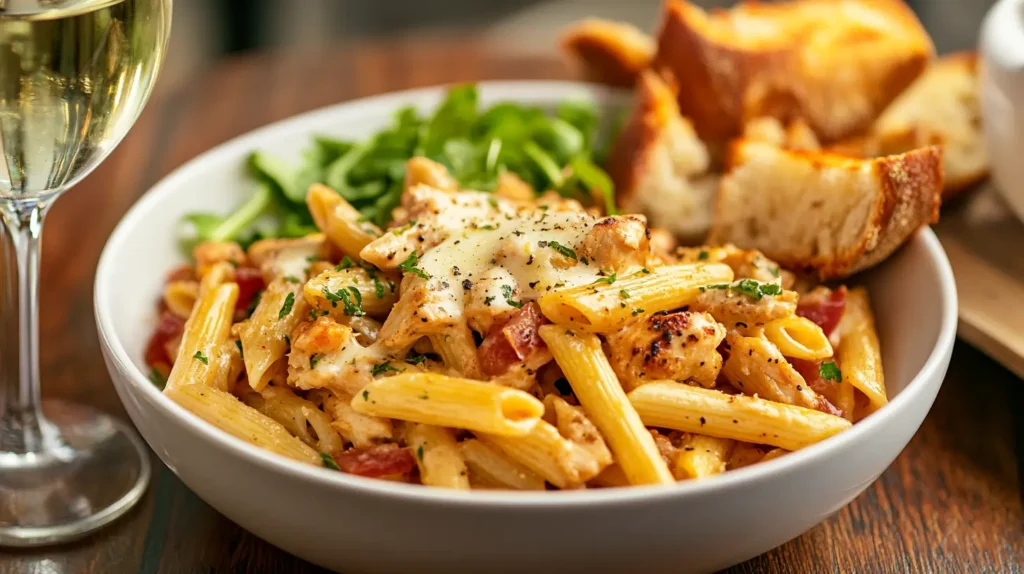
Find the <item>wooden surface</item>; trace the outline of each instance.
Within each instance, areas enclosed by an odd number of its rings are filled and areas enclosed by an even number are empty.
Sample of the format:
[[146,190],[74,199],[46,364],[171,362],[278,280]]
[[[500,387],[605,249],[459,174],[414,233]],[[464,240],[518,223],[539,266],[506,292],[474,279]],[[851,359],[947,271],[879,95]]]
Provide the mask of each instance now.
[[[92,280],[100,249],[119,218],[141,193],[182,162],[238,134],[296,113],[359,96],[437,83],[505,78],[562,78],[568,75],[559,62],[506,58],[475,48],[471,42],[398,41],[382,46],[313,49],[295,54],[260,54],[224,61],[212,70],[198,71],[186,88],[157,95],[127,139],[93,175],[55,205],[45,236],[42,309],[44,395],[86,403],[125,417],[102,363],[92,313]],[[781,547],[729,571],[738,573],[841,572],[1020,572],[1024,563],[1024,516],[1021,505],[1024,452],[1024,382],[963,342],[957,344],[949,375],[924,426],[890,469],[858,499],[811,531]],[[198,499],[154,456],[156,470],[150,489],[138,507],[114,525],[87,540],[67,546],[31,551],[0,550],[0,574],[31,572],[112,573],[131,572],[285,572],[318,570],[246,533]],[[993,305],[992,315],[1020,312],[1024,297],[1019,295]],[[1020,266],[1022,256],[1008,245],[1002,250]]]
[[959,335],[1020,376],[1024,378],[1024,251],[1024,224],[1016,218],[991,184],[986,183],[973,192],[951,202],[945,207],[936,230],[947,252],[956,277],[960,304]]

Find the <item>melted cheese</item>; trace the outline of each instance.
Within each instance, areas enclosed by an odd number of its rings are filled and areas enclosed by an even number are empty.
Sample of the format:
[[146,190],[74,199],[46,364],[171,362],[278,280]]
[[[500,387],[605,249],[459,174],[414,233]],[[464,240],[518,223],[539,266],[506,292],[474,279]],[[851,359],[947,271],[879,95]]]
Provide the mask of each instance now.
[[[463,306],[468,288],[485,272],[496,267],[504,268],[517,279],[519,301],[532,301],[551,289],[592,283],[601,276],[600,268],[580,256],[581,244],[597,219],[587,214],[576,212],[550,212],[530,209],[514,215],[499,213],[485,219],[468,219],[460,221],[442,216],[450,228],[458,223],[463,224],[438,245],[426,251],[419,260],[419,267],[430,276],[427,288],[449,293],[458,305]],[[560,254],[555,245],[570,249],[579,257],[575,261]]]

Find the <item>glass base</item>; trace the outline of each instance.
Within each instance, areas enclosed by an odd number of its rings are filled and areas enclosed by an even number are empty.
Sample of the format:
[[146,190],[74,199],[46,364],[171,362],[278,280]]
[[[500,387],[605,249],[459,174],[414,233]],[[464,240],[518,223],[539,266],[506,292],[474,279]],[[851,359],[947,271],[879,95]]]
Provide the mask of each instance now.
[[120,421],[88,407],[56,401],[43,401],[43,412],[47,419],[41,422],[43,433],[42,448],[37,452],[0,452],[0,546],[27,547],[67,542],[85,536],[122,515],[141,498],[148,484],[151,472],[148,450],[136,433]]

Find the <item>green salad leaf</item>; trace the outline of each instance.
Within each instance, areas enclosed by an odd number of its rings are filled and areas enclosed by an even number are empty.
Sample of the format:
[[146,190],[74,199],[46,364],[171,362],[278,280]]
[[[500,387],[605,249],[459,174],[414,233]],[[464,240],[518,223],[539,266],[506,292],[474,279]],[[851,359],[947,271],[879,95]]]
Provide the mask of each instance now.
[[612,139],[601,131],[601,117],[595,104],[585,100],[566,100],[553,111],[505,101],[483,108],[475,84],[453,86],[433,113],[425,116],[412,106],[398,109],[390,126],[359,142],[316,135],[295,164],[262,150],[253,152],[246,163],[256,182],[253,195],[231,214],[191,213],[184,217],[184,223],[190,230],[183,242],[189,249],[201,240],[236,241],[245,245],[261,238],[304,236],[316,229],[304,199],[310,185],[319,182],[335,190],[367,219],[384,228],[390,223],[392,211],[400,202],[407,159],[421,155],[444,165],[464,189],[493,192],[502,173],[513,172],[540,193],[550,189],[588,204],[599,203],[608,214],[616,213],[612,180],[601,166],[606,155],[604,142]]

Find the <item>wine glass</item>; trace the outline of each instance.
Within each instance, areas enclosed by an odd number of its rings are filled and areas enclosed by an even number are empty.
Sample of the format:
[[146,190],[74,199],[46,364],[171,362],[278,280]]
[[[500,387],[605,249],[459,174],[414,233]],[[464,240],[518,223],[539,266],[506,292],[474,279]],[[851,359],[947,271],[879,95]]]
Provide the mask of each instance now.
[[68,541],[82,536],[122,515],[140,499],[150,478],[150,467],[147,449],[133,430],[117,420],[85,406],[53,401],[41,402],[38,351],[38,310],[39,244],[45,215],[56,198],[93,170],[121,140],[137,118],[150,93],[165,52],[171,17],[171,0],[0,0],[0,217],[3,221],[3,288],[0,292],[0,487],[0,546],[30,546]]

